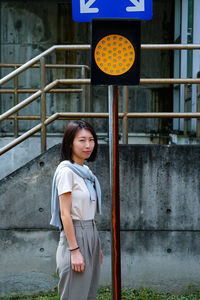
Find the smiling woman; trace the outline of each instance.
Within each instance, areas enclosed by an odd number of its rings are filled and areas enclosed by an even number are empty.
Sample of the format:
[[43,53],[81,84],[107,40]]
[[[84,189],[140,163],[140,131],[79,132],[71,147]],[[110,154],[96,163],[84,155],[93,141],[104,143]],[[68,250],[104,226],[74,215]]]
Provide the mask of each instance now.
[[58,290],[61,300],[80,300],[96,299],[100,272],[100,265],[103,259],[98,233],[96,227],[96,223],[94,219],[97,207],[101,213],[101,189],[97,178],[84,163],[85,160],[90,161],[94,161],[97,153],[97,139],[96,134],[92,126],[88,123],[84,121],[73,121],[68,124],[64,134],[61,151],[62,160],[57,168],[53,179],[52,196],[52,218],[50,224],[60,228],[60,239],[56,255],[57,269],[57,273],[59,277]]

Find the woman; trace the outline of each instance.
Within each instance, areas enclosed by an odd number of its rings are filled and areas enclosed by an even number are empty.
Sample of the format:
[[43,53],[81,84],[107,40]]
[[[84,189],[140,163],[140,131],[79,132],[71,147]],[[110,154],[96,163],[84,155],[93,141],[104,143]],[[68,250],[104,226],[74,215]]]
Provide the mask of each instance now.
[[101,213],[101,190],[98,180],[87,166],[84,165],[84,161],[94,161],[96,157],[98,144],[96,134],[93,128],[88,122],[78,120],[70,122],[67,126],[63,138],[61,150],[61,156],[62,160],[56,170],[53,181],[52,190],[52,205],[51,210],[52,216],[50,224],[57,227],[61,230],[59,243],[56,256],[57,269],[57,273],[59,277],[58,290],[61,300],[95,300],[98,287],[100,268],[103,259],[103,255],[100,246],[100,242],[94,219],[95,215],[96,209]]

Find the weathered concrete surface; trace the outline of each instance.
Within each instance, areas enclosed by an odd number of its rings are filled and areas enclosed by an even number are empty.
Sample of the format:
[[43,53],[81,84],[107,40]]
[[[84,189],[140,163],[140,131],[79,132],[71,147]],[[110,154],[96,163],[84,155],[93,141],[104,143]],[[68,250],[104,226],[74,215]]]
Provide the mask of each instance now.
[[[31,160],[41,154],[41,138],[38,136],[34,136],[22,142],[12,149],[0,156],[0,163],[1,169],[0,176],[0,180],[7,176],[11,173],[23,166]],[[48,149],[57,144],[61,142],[62,138],[63,137],[47,137],[47,149]],[[0,148],[2,148],[14,140],[14,137],[0,137]]]
[[[199,250],[200,236],[199,232],[152,232],[154,231],[147,232],[121,231],[121,244],[122,282],[123,286],[139,288],[142,287],[150,287],[156,290],[169,291],[176,293],[186,290],[189,284],[195,284],[199,287]],[[1,296],[20,293],[24,293],[28,294],[48,290],[54,287],[57,282],[56,273],[55,256],[58,238],[58,232],[52,231],[6,231],[0,230],[0,237],[1,241],[0,248],[1,269],[0,272],[0,288]],[[104,286],[111,284],[110,241],[110,232],[106,231],[99,231],[100,235],[104,254],[104,261],[101,273],[101,285]]]
[[198,289],[200,284],[199,277],[199,248],[200,236],[199,232],[155,231],[132,231],[124,232],[121,233],[122,255],[122,282],[124,286],[133,286],[137,288],[142,287],[149,287],[155,290],[161,290],[166,292],[179,293],[188,291],[188,286],[194,284]]
[[[196,146],[120,145],[120,188],[121,222],[122,274],[122,280],[123,286],[142,287],[149,287],[159,290],[179,293],[186,290],[189,284],[200,285],[200,219],[199,215],[200,191],[200,147]],[[55,254],[58,238],[58,232],[49,226],[50,212],[50,197],[52,177],[59,158],[60,144],[48,151],[0,181],[0,283],[0,295],[10,294],[12,292],[24,292],[28,293],[41,290],[47,290],[54,287],[56,283],[55,274]],[[110,253],[110,217],[109,178],[108,145],[100,145],[98,158],[95,163],[90,163],[90,167],[97,175],[102,185],[103,205],[103,216],[96,216],[104,254],[104,262],[101,275],[101,285],[111,284]]]
[[[138,145],[132,146],[120,145],[120,194],[122,215],[121,218],[121,228],[124,230],[200,230],[200,217],[199,213],[200,209],[199,195],[200,189],[200,157],[199,146],[180,146]],[[50,151],[41,155],[20,169],[0,181],[0,191],[1,197],[0,212],[1,216],[0,223],[0,228],[4,229],[19,228],[41,228],[50,229],[49,223],[50,205],[49,206],[52,177],[57,164],[59,160],[59,144]],[[109,210],[110,206],[108,178],[109,178],[108,145],[100,145],[99,157],[95,163],[90,164],[90,166],[98,176],[102,184],[103,203],[104,201],[103,212],[104,216],[101,221],[101,229],[108,230],[109,228],[110,217]],[[7,218],[8,212],[12,219]]]
[[[1,266],[0,273],[0,297],[12,294],[26,294],[37,293],[41,291],[47,291],[55,287],[57,283],[56,266],[56,250],[59,237],[59,231],[54,231],[18,230],[0,230],[0,262]],[[110,265],[110,234],[107,232],[100,232],[101,241],[105,241],[105,244],[102,243],[103,248],[105,248],[104,252],[105,256],[103,271],[101,275],[101,285],[109,285],[111,276]]]
[[0,296],[4,296],[19,293],[24,293],[29,294],[52,289],[52,287],[56,285],[55,255],[58,236],[58,232],[46,231],[30,231],[24,230],[18,231],[12,230],[0,230],[0,259],[1,263],[0,280]]

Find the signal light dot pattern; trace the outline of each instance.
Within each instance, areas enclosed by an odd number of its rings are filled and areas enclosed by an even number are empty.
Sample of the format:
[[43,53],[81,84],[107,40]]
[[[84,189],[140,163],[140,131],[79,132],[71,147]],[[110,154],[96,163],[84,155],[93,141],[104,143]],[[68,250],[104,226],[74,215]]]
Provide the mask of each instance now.
[[94,54],[95,61],[98,67],[105,73],[111,75],[121,75],[125,73],[133,66],[135,59],[135,51],[133,46],[129,40],[125,37],[120,35],[115,34],[113,35],[109,35],[104,37],[100,40],[96,46]]

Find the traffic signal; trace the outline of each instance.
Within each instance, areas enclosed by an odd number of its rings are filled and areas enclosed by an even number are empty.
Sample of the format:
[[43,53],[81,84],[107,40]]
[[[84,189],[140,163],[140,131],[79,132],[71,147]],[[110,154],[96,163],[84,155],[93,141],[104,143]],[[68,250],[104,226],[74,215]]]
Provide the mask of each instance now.
[[91,84],[96,85],[138,85],[140,80],[140,51],[141,45],[140,36],[141,26],[139,20],[129,19],[93,19],[92,22],[91,54]]

